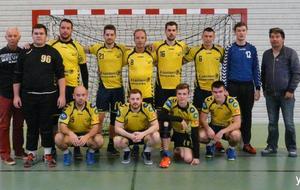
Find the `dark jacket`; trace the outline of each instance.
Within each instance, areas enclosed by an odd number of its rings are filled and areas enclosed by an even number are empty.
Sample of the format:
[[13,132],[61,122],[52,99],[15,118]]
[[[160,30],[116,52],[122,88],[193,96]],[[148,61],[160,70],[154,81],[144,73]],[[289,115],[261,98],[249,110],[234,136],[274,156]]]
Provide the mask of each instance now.
[[263,90],[266,95],[270,95],[277,96],[284,95],[288,91],[293,93],[297,87],[300,80],[300,68],[299,59],[296,51],[288,47],[283,46],[278,56],[274,58],[272,49],[266,50],[263,55],[262,61],[261,72],[261,77]]

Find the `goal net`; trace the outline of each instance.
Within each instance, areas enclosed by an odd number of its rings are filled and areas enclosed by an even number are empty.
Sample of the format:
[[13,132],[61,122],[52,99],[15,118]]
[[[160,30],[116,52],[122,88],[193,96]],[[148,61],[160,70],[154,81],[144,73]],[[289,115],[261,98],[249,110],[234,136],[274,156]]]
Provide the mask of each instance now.
[[[149,9],[141,10],[122,9],[117,10],[41,10],[37,10],[33,11],[33,24],[38,23],[45,24],[49,31],[49,38],[56,38],[59,34],[59,23],[64,18],[71,19],[74,25],[72,37],[81,43],[82,45],[87,46],[97,42],[103,42],[103,29],[105,25],[112,24],[116,26],[117,30],[117,37],[116,42],[125,44],[130,46],[134,46],[133,35],[133,31],[138,28],[142,28],[146,30],[149,44],[155,41],[165,39],[164,29],[166,21],[174,21],[178,23],[178,34],[177,39],[185,41],[190,46],[201,44],[201,33],[205,27],[212,27],[216,33],[215,43],[224,47],[234,40],[232,28],[236,22],[245,21],[247,11],[244,9],[228,9],[224,10],[210,9]],[[99,76],[97,62],[95,56],[91,55],[87,55],[88,59],[89,83],[89,95],[90,101],[95,102]],[[193,83],[195,79],[195,73],[194,64],[188,63],[183,66],[182,71],[182,78],[183,82],[187,82],[191,87],[193,93]],[[123,70],[123,81],[126,93],[128,85],[127,70],[125,66]],[[155,76],[157,72],[153,71]]]

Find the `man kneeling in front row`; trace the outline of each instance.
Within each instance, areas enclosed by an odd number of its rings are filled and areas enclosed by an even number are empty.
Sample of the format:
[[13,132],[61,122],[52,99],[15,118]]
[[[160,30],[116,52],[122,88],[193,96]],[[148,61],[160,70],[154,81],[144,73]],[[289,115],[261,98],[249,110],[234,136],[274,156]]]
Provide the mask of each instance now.
[[95,150],[97,150],[102,147],[103,143],[103,138],[101,134],[98,134],[99,128],[99,119],[97,109],[94,105],[87,101],[88,93],[84,86],[79,86],[75,88],[73,95],[74,101],[71,102],[66,106],[59,119],[59,133],[56,134],[55,138],[55,142],[58,148],[64,152],[64,165],[68,166],[71,164],[72,158],[71,153],[68,148],[69,146],[80,147],[87,146],[88,148],[86,155],[86,162],[89,166],[95,163],[94,154]]
[[142,94],[140,90],[136,89],[132,89],[129,93],[129,103],[124,104],[119,108],[116,119],[115,124],[115,131],[117,135],[114,138],[114,144],[117,149],[123,149],[124,153],[122,163],[126,164],[130,163],[130,150],[129,145],[144,144],[144,151],[142,155],[146,165],[150,165],[154,163],[151,159],[151,151],[153,146],[160,143],[159,128],[157,117],[156,113],[151,104],[146,103],[142,101]]
[[[239,143],[241,138],[240,127],[241,123],[240,110],[238,102],[234,97],[227,96],[224,84],[222,81],[217,81],[212,84],[212,96],[207,97],[204,102],[202,107],[202,111],[200,117],[201,127],[199,131],[200,141],[207,144],[206,149],[206,157],[210,158],[214,156],[215,146],[215,142],[218,142],[222,139],[229,141],[229,147],[226,152],[228,160],[236,160],[235,146]],[[208,116],[209,112],[211,115],[211,121],[208,125]]]

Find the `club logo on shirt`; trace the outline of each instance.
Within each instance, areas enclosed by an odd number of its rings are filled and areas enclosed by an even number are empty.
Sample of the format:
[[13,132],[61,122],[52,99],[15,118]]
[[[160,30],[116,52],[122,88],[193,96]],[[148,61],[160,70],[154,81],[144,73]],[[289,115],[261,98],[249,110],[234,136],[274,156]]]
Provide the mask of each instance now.
[[160,57],[165,57],[165,51],[160,51]]
[[251,51],[245,51],[246,57],[249,59],[251,59]]
[[238,107],[238,103],[236,102],[234,102],[233,105],[234,108]]
[[67,114],[64,112],[62,112],[59,118],[59,119],[63,120],[67,119]]
[[134,64],[134,60],[132,59],[130,59],[129,63],[130,61],[130,65],[133,65]]

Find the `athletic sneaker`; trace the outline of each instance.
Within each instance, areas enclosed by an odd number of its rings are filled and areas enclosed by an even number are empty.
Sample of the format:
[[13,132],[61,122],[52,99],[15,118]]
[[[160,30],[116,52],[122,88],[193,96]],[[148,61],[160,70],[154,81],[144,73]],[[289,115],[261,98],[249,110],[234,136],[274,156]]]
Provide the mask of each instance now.
[[167,156],[164,156],[161,161],[159,166],[162,168],[168,168],[170,166],[171,162],[171,158]]
[[82,160],[83,158],[83,156],[80,150],[80,147],[74,147],[74,159],[77,160]]
[[297,153],[296,150],[289,150],[288,153],[288,157],[297,157]]
[[15,165],[16,164],[15,160],[10,157],[7,158],[2,160],[6,165]]
[[121,153],[117,150],[115,148],[113,144],[114,143],[109,143],[107,147],[107,151],[110,155],[115,156],[121,155],[119,154]]
[[16,154],[15,155],[15,159],[22,159],[22,160],[26,159],[27,155],[27,153],[23,152],[24,153]]
[[72,161],[72,154],[69,150],[69,153],[64,154],[63,157],[63,164],[66,166],[70,166]]
[[120,162],[124,164],[129,164],[131,160],[130,159],[130,151],[124,151],[123,160]]
[[261,155],[264,156],[268,156],[273,155],[277,153],[277,150],[273,148],[269,145],[265,148],[265,149],[261,151]]
[[48,154],[44,155],[44,161],[48,166],[49,167],[55,167],[56,165],[56,161],[55,160],[51,154]]
[[256,154],[256,149],[255,148],[250,145],[252,144],[244,144],[243,149],[243,151],[248,153],[251,154]]
[[221,153],[225,153],[225,150],[221,142],[217,141],[215,144],[216,151],[220,152]]
[[226,152],[227,156],[227,159],[232,161],[236,159],[236,153],[234,149],[230,148],[228,148]]
[[142,155],[143,161],[144,159],[144,164],[147,165],[152,165],[153,163],[153,161],[151,159],[151,152],[143,152]]
[[38,160],[32,153],[29,153],[27,157],[26,158],[25,160],[24,158],[24,167],[27,168],[32,167],[36,162],[37,164]]
[[214,144],[212,145],[207,145],[206,148],[206,158],[210,158],[214,157],[215,149],[215,145]]
[[87,165],[91,165],[95,164],[95,157],[94,159],[95,155],[95,154],[91,152],[88,150],[87,149],[86,156],[86,161]]

